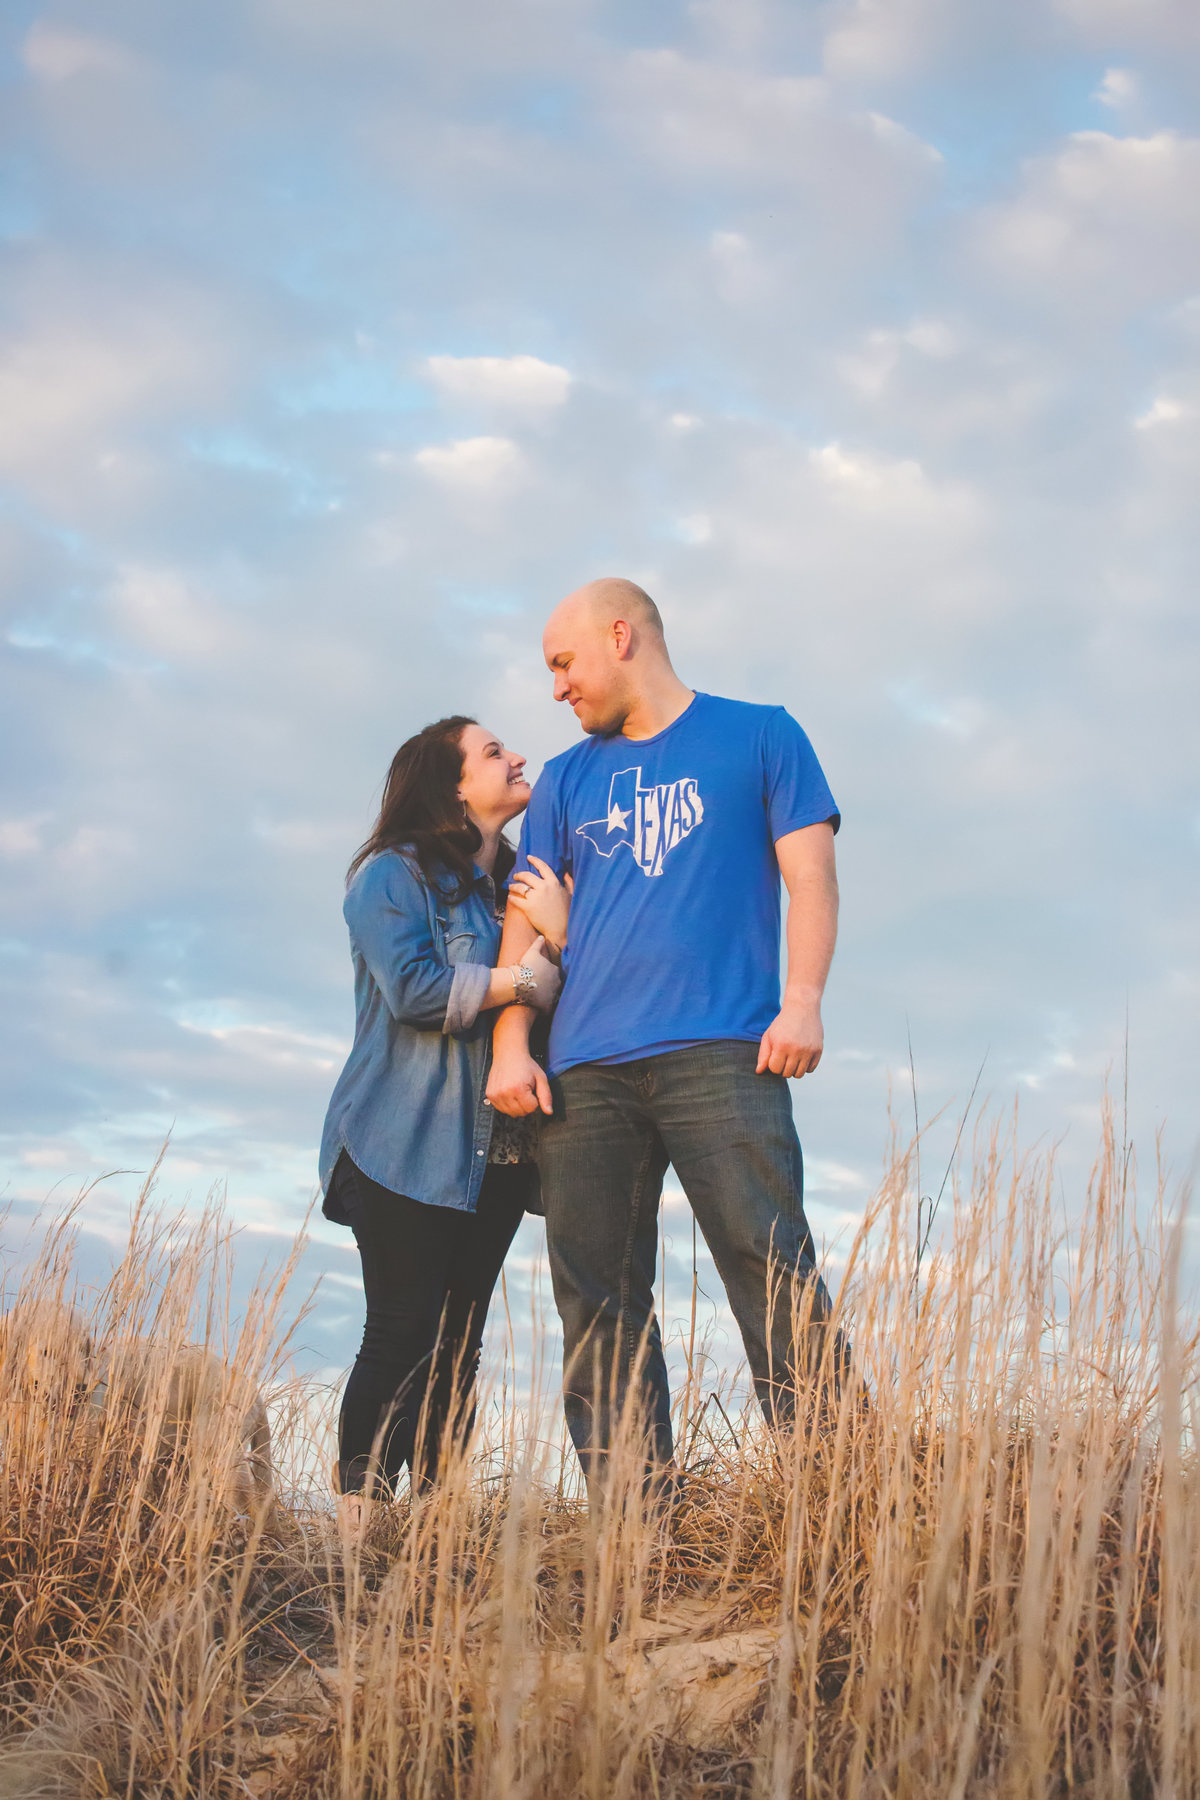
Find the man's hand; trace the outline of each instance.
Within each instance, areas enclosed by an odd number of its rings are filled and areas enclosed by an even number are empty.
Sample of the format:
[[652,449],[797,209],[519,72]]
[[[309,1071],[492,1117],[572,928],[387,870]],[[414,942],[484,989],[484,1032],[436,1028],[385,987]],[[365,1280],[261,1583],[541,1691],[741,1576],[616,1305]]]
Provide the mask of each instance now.
[[786,999],[780,1011],[760,1041],[756,1073],[770,1072],[789,1078],[798,1078],[815,1071],[821,1059],[824,1039],[819,1000],[790,1004]]
[[502,1046],[498,1041],[486,1091],[486,1099],[498,1111],[513,1117],[527,1116],[539,1110],[549,1116],[554,1112],[549,1082],[545,1073],[526,1048],[517,1044]]

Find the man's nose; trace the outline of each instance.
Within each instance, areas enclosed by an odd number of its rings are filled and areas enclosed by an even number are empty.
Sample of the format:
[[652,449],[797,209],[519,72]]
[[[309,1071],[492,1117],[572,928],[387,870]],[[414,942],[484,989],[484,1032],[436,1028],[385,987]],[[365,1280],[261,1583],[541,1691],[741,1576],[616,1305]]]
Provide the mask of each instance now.
[[561,671],[555,674],[554,689],[554,698],[557,702],[565,699],[568,685],[565,676]]

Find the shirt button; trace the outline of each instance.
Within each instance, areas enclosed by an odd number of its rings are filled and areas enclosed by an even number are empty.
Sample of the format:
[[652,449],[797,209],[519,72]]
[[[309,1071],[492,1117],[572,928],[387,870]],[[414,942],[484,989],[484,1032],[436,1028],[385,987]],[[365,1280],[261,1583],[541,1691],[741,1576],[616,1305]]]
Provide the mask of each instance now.
[[477,1157],[483,1158],[484,1154],[483,1149],[476,1152]]

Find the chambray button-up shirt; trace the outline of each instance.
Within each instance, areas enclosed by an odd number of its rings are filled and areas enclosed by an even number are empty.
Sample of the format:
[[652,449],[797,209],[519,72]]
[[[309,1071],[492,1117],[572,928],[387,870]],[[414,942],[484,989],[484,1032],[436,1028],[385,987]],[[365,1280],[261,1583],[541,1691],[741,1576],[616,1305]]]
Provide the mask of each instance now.
[[[356,1027],[352,1049],[334,1090],[326,1116],[320,1154],[320,1182],[326,1196],[336,1161],[343,1147],[362,1172],[386,1188],[425,1203],[473,1212],[486,1168],[494,1114],[484,1098],[491,1053],[490,1016],[479,1017],[499,948],[493,884],[485,875],[461,901],[451,902],[427,883],[412,853],[391,849],[374,856],[358,870],[347,891],[343,909],[349,931],[355,978]],[[325,1215],[345,1224],[343,1212],[327,1198]],[[450,893],[456,882],[448,873],[442,886]]]

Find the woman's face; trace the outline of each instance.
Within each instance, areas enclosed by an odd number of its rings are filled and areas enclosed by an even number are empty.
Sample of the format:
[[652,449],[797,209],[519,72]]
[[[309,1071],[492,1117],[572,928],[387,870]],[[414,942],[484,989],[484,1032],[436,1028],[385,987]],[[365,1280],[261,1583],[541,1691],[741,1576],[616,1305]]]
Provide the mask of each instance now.
[[473,822],[481,829],[497,829],[525,810],[532,790],[522,774],[527,759],[506,749],[495,736],[477,723],[464,728],[460,744],[463,760],[458,792]]

